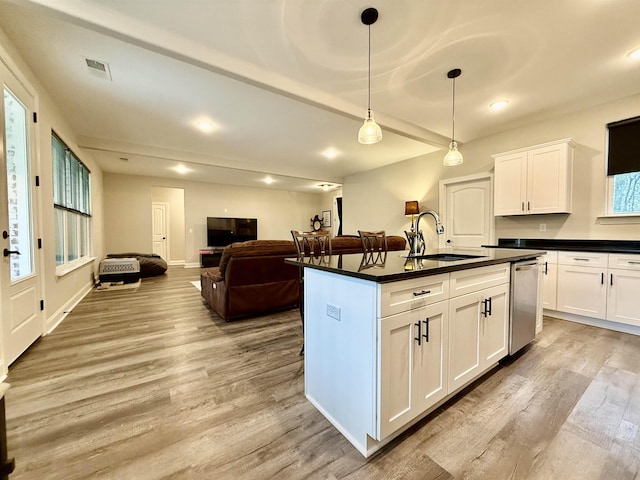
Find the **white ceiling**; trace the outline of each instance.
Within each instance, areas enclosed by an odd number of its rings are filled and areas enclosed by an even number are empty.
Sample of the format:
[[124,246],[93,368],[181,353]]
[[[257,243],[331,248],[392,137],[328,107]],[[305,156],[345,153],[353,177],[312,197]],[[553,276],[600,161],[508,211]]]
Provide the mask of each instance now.
[[[463,75],[456,80],[456,139],[465,142],[559,114],[640,93],[640,61],[628,59],[627,53],[640,45],[640,0],[313,0],[17,0],[0,2],[0,24],[79,135],[81,146],[91,150],[104,171],[260,186],[268,174],[275,180],[271,187],[315,191],[321,183],[340,183],[345,176],[446,148],[451,134],[451,82],[446,75],[451,68],[461,67]],[[380,18],[371,28],[371,107],[384,131],[381,143],[361,146],[356,139],[367,106],[367,27],[360,22],[360,12],[371,5],[379,10]],[[112,80],[97,77],[86,67],[85,57],[109,64]],[[510,100],[507,110],[492,112],[487,105],[503,97]],[[217,128],[206,134],[194,127],[197,120],[209,120]],[[338,152],[333,160],[322,155],[328,148]],[[181,175],[172,169],[181,164],[188,172]]]

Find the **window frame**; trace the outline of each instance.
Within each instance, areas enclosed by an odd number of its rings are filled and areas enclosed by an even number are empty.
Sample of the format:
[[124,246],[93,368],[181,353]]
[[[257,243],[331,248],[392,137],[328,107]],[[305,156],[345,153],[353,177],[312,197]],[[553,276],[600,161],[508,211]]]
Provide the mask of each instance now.
[[[51,134],[52,168],[55,245],[56,276],[62,276],[94,260],[92,254],[91,229],[91,172],[88,168],[58,135],[52,130]],[[64,159],[59,155],[64,151]],[[61,169],[65,171],[60,178]],[[73,221],[75,227],[71,229]],[[57,148],[54,142],[59,143]]]

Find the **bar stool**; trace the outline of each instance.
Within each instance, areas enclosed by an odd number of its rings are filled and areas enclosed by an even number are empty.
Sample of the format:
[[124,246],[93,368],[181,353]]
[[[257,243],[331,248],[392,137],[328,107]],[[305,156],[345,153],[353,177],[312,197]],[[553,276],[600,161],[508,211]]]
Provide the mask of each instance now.
[[384,230],[378,231],[359,231],[358,232],[361,239],[364,257],[363,258],[363,263],[368,265],[383,264],[386,259],[387,248],[388,250],[386,235]]
[[[330,232],[325,230],[321,230],[310,232],[303,232],[291,230],[291,232],[297,253],[297,261],[305,263],[316,264],[328,262],[331,256],[331,239]],[[299,307],[304,332],[304,267],[300,266],[299,269],[300,294]],[[304,355],[304,342],[303,345],[299,355]]]

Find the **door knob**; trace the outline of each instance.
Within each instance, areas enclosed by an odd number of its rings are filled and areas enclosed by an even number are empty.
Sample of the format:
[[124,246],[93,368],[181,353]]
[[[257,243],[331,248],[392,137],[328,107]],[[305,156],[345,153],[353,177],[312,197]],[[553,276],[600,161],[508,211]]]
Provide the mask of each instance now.
[[11,254],[15,254],[20,255],[20,252],[16,250],[9,250],[6,248],[4,248],[3,253],[4,257],[6,257],[10,255]]

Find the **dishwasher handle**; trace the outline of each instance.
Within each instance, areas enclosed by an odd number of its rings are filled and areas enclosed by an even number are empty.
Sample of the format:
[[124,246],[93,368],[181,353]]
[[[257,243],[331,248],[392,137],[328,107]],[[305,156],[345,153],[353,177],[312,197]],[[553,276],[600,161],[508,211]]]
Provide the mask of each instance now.
[[517,271],[521,271],[530,270],[536,267],[537,267],[537,263],[533,263],[529,264],[517,265],[515,269]]

